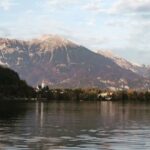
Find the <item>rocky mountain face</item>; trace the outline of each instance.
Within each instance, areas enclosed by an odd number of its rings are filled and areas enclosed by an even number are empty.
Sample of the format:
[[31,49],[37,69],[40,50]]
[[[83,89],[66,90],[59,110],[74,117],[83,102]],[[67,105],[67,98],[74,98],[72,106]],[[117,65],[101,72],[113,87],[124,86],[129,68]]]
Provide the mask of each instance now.
[[0,61],[2,64],[11,68],[18,72],[22,79],[24,79],[31,85],[36,86],[41,83],[46,84],[53,88],[60,87],[70,88],[85,87],[92,87],[109,88],[113,89],[118,88],[147,88],[149,85],[149,80],[142,76],[138,74],[134,71],[125,67],[123,67],[117,63],[112,59],[101,54],[95,53],[84,47],[58,36],[50,36],[44,36],[38,39],[34,39],[29,41],[25,41],[10,39],[0,39]]
[[145,77],[145,78],[150,77],[150,67],[144,65],[140,65],[135,63],[130,62],[127,60],[123,58],[120,58],[122,57],[116,55],[110,51],[105,51],[99,50],[97,53],[102,55],[110,59],[115,63],[120,66],[120,67],[124,69],[131,70],[133,72],[134,72],[139,75]]

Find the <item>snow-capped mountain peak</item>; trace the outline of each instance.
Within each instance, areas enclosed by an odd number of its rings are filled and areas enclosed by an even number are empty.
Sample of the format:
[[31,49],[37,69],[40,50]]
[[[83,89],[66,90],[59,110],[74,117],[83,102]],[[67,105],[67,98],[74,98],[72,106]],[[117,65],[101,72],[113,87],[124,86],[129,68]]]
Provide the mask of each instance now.
[[48,49],[52,49],[50,50],[56,49],[61,47],[65,47],[69,46],[74,47],[77,45],[75,43],[69,40],[68,40],[61,36],[55,35],[51,35],[51,34],[49,35],[44,35],[36,39],[34,39],[30,42],[33,44],[42,44],[42,48],[43,46],[47,48]]

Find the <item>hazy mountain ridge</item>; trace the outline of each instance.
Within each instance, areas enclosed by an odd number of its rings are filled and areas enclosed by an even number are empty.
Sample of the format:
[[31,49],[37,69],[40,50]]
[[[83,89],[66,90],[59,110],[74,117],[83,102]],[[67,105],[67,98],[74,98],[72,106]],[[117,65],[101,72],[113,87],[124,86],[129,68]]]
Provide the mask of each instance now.
[[144,77],[149,77],[150,75],[150,70],[149,66],[142,65],[135,63],[129,61],[115,54],[111,51],[98,50],[97,53],[102,55],[106,57],[111,59],[122,68],[124,69],[131,70],[131,71],[136,73]]
[[67,88],[84,87],[92,87],[111,88],[120,87],[129,88],[127,87],[136,88],[141,88],[139,87],[147,88],[149,81],[144,78],[131,70],[124,68],[113,60],[107,57],[102,54],[97,54],[82,46],[76,44],[70,41],[58,36],[51,36],[42,36],[41,38],[35,39],[28,41],[15,40],[5,39],[0,39],[0,61],[8,66],[18,72],[23,79],[27,80],[28,83],[35,86],[43,82],[48,85],[52,87],[63,87]]

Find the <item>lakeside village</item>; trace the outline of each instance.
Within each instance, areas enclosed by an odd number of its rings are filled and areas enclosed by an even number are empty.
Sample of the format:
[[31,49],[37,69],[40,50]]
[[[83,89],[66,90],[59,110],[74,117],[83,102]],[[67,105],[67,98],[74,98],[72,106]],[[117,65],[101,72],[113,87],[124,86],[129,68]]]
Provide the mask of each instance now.
[[137,91],[130,89],[122,88],[115,90],[102,90],[98,88],[87,88],[69,89],[51,89],[43,83],[40,85],[35,89],[37,94],[37,100],[44,100],[48,101],[53,100],[59,100],[59,101],[63,100],[67,100],[88,101],[125,101],[129,100],[140,101],[150,101],[150,92],[149,90]]

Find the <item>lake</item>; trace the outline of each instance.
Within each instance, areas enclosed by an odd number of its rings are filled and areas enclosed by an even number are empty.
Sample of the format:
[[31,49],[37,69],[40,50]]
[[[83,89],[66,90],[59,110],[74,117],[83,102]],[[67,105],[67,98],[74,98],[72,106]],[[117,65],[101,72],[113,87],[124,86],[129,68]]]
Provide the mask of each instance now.
[[106,102],[52,102],[48,103],[44,102],[0,102],[0,150],[150,150],[150,103],[128,103],[110,102],[104,101]]

